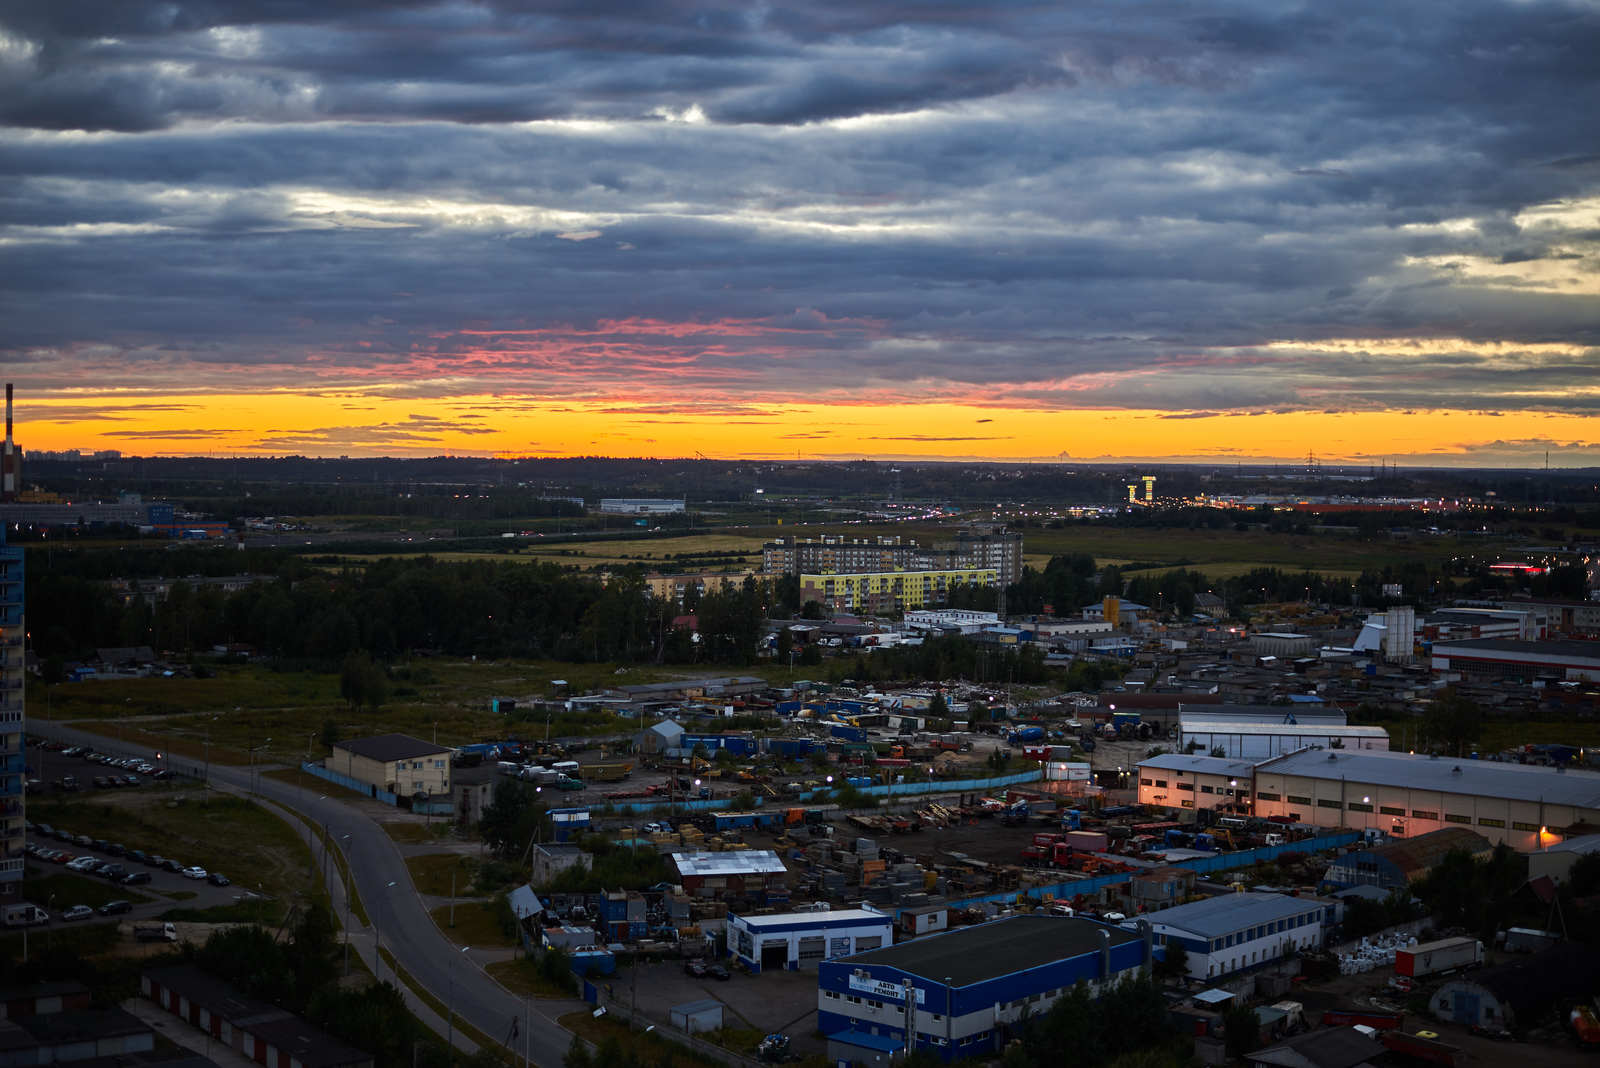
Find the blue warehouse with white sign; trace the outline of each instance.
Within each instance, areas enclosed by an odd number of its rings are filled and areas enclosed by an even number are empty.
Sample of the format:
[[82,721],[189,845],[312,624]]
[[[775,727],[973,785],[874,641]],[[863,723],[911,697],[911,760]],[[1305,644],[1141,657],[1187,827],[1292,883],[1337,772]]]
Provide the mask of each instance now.
[[1095,992],[1149,966],[1153,955],[1149,926],[1131,930],[1079,918],[1035,914],[1011,917],[819,963],[818,1027],[828,1038],[829,1061],[880,1061],[888,1051],[906,1051],[908,1032],[914,1036],[913,1048],[930,1050],[945,1061],[1000,1052],[1013,1024],[1046,1011],[1053,1002],[1083,980]]
[[729,952],[754,974],[763,970],[795,970],[818,965],[823,961],[894,944],[893,916],[870,909],[845,909],[769,915],[744,916],[728,915],[726,929]]

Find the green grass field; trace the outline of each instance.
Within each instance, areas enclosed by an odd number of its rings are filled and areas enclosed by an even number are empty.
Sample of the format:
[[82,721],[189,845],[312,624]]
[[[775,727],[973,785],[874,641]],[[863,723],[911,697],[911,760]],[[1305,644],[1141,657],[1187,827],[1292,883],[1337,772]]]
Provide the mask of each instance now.
[[63,871],[51,865],[39,867],[30,862],[26,867],[22,893],[24,899],[47,909],[54,914],[73,905],[99,906],[113,900],[125,900],[139,905],[156,899],[102,879]]
[[430,914],[443,933],[452,941],[459,945],[498,947],[506,947],[514,944],[513,940],[507,937],[498,920],[492,903],[469,901],[457,903],[454,907],[454,927],[451,926],[451,905],[435,907]]
[[[338,695],[336,675],[290,675],[254,665],[220,667],[215,679],[131,679],[58,684],[52,688],[53,718],[71,720],[112,740],[144,745],[198,762],[208,757],[214,764],[249,765],[249,749],[259,747],[257,763],[295,763],[328,755],[320,740],[324,723],[332,719],[343,738],[396,731],[452,745],[512,734],[534,739],[545,735],[546,721],[510,721],[488,708],[490,697],[542,698],[554,695],[553,680],[565,680],[575,693],[610,685],[653,682],[694,673],[607,664],[572,664],[549,661],[467,661],[439,659],[397,665],[393,696],[376,712],[351,710]],[[631,732],[632,722],[602,714],[556,715],[548,722],[551,736],[600,735]]]
[[174,796],[152,794],[141,798],[119,797],[116,804],[87,801],[34,801],[28,807],[32,819],[174,859],[227,874],[240,889],[257,890],[281,901],[310,886],[312,858],[308,847],[289,826],[266,809],[238,798],[218,794],[204,799],[196,793],[181,801]]

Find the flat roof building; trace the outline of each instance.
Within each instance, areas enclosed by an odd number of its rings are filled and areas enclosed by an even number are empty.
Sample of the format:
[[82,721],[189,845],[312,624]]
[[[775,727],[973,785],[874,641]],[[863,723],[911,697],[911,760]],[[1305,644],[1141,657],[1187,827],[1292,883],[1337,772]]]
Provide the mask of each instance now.
[[1252,761],[1203,755],[1164,754],[1142,760],[1138,766],[1138,799],[1140,804],[1175,809],[1220,809],[1248,811],[1255,767]]
[[1148,914],[1143,918],[1153,930],[1153,941],[1159,949],[1178,942],[1187,950],[1188,975],[1202,981],[1282,958],[1293,951],[1322,946],[1325,923],[1330,922],[1332,905],[1318,899],[1267,893],[1230,893]]
[[1185,751],[1193,747],[1207,754],[1219,749],[1227,756],[1240,759],[1261,760],[1313,746],[1335,749],[1383,750],[1389,749],[1389,734],[1384,728],[1376,726],[1352,726],[1327,720],[1309,720],[1301,723],[1295,715],[1287,715],[1277,724],[1252,720],[1229,720],[1218,717],[1182,718],[1180,725],[1180,745]]
[[729,952],[754,973],[764,970],[798,970],[834,958],[893,945],[893,916],[864,908],[823,911],[753,916],[728,915],[726,931]]
[[875,613],[943,605],[954,588],[961,586],[989,587],[998,584],[999,572],[993,568],[954,568],[943,570],[906,570],[848,573],[800,574],[800,598],[802,602],[813,601],[841,610]]
[[1485,639],[1439,643],[1432,647],[1432,669],[1437,674],[1446,674],[1466,678],[1499,678],[1529,681],[1541,676],[1551,676],[1566,680],[1600,681],[1600,645],[1586,641],[1528,641],[1508,639]]
[[1255,815],[1263,817],[1283,816],[1314,826],[1377,830],[1395,837],[1415,837],[1450,826],[1474,829],[1494,844],[1504,842],[1523,852],[1565,836],[1569,827],[1600,824],[1600,773],[1528,765],[1389,752],[1310,749],[1264,761],[1255,768]]
[[1084,919],[1033,914],[1009,917],[819,964],[818,1027],[828,1038],[830,1060],[871,1060],[889,1050],[926,1049],[945,1061],[1000,1052],[1013,1024],[1046,1011],[1052,1003],[1081,980],[1097,991],[1151,964],[1149,929],[1129,930]]

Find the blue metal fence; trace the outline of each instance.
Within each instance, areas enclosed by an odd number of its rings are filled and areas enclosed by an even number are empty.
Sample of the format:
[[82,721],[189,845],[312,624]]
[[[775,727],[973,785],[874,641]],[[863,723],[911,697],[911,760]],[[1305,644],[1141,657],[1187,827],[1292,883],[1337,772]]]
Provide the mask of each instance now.
[[[1351,844],[1359,840],[1361,836],[1358,832],[1340,832],[1275,846],[1265,846],[1241,851],[1215,854],[1175,861],[1170,866],[1190,869],[1199,873],[1233,870],[1289,853],[1310,853]],[[987,903],[1008,904],[1015,902],[1020,896],[1068,898],[1081,894],[1095,893],[1107,886],[1129,881],[1137,872],[1117,873],[1020,890],[972,897],[950,902],[949,907],[956,909]]]
[[[1026,772],[983,779],[961,780],[941,780],[928,782],[889,784],[852,788],[861,795],[882,797],[888,799],[935,794],[947,794],[963,792],[984,792],[1042,780],[1043,776],[1042,768]],[[831,794],[833,788],[824,788],[799,795],[803,802],[814,797]]]
[[301,770],[392,806],[397,806],[397,796],[390,792],[379,790],[373,786],[348,776],[330,770],[319,764],[306,762],[301,765]]

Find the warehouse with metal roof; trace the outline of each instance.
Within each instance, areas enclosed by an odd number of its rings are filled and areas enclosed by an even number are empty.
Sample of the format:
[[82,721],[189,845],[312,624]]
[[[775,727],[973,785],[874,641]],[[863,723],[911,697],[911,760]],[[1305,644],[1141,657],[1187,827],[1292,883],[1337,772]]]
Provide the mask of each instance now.
[[1018,915],[818,964],[818,1028],[828,1037],[830,1061],[869,1061],[886,1049],[907,1050],[909,1033],[915,1049],[929,1050],[944,1061],[999,1053],[1017,1021],[1040,1014],[1081,980],[1096,988],[1151,964],[1150,927],[1126,929],[1079,918],[1031,914]]
[[1398,839],[1370,848],[1347,853],[1337,858],[1324,875],[1325,881],[1341,886],[1370,886],[1388,890],[1402,889],[1425,876],[1451,851],[1463,851],[1475,857],[1487,856],[1494,848],[1483,835],[1465,827],[1449,827],[1413,838]]
[[1380,831],[1394,837],[1412,838],[1451,826],[1473,829],[1493,844],[1506,843],[1524,853],[1567,837],[1570,829],[1600,825],[1600,773],[1517,764],[1387,752],[1309,749],[1262,762],[1256,766],[1254,780],[1255,814],[1264,818],[1283,817],[1310,825]]
[[1282,958],[1294,951],[1322,946],[1325,925],[1332,923],[1334,904],[1315,898],[1268,893],[1231,893],[1151,913],[1142,918],[1152,927],[1154,944],[1163,951],[1171,944],[1182,944],[1187,953],[1188,976],[1204,981]]

